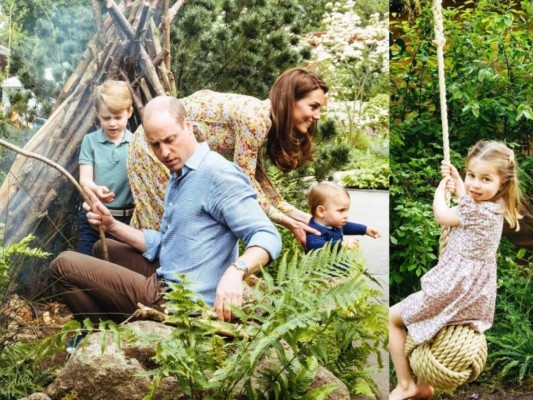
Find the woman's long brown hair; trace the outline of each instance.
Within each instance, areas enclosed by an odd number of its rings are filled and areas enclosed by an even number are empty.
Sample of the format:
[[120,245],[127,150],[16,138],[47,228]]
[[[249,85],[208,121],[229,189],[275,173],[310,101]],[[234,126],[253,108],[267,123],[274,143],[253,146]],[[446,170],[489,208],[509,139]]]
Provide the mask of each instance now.
[[273,164],[285,172],[299,168],[308,161],[313,160],[313,149],[311,137],[315,135],[317,128],[316,121],[306,133],[295,132],[292,118],[294,103],[304,98],[313,91],[321,88],[326,94],[329,88],[319,76],[303,68],[293,68],[287,70],[278,77],[270,91],[269,97],[271,104],[271,114],[272,126],[268,134],[266,152]]

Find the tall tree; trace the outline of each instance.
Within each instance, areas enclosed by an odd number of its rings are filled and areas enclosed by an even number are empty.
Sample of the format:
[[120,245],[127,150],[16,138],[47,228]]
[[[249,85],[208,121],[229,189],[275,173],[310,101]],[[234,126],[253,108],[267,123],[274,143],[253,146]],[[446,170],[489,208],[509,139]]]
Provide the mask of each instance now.
[[94,19],[92,13],[91,3],[83,0],[17,0],[14,16],[15,21],[20,25],[24,38],[13,46],[13,62],[11,67],[10,74],[19,76],[26,89],[30,89],[35,95],[39,104],[43,105],[41,113],[44,117],[48,115],[65,81],[75,68],[90,39],[95,33]]
[[207,88],[215,90],[241,93],[262,97],[267,96],[270,86],[281,71],[298,64],[310,55],[307,50],[299,51],[293,47],[299,40],[298,35],[302,30],[305,17],[304,10],[295,0],[283,0],[276,2],[264,0],[201,0],[189,3],[175,21],[172,33],[173,71],[179,96],[185,96],[197,90]]

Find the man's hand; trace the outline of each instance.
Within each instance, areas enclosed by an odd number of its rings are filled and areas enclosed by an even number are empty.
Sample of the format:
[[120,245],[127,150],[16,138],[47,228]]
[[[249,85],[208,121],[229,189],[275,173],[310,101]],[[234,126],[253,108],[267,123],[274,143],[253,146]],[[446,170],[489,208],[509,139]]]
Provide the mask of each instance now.
[[217,286],[215,303],[214,307],[219,319],[223,321],[231,321],[232,318],[231,305],[239,307],[242,306],[243,300],[243,284],[244,272],[239,270],[233,266],[229,266],[222,276]]
[[366,233],[365,233],[366,235],[371,237],[375,239],[380,238],[381,236],[381,234],[376,228],[372,227],[367,227]]
[[[85,202],[83,203],[83,207],[87,212],[87,219],[90,225],[96,230],[101,225],[105,232],[111,227],[116,220],[113,217],[108,209],[102,203],[94,192],[87,187],[84,187],[84,191],[90,199],[93,205],[93,209]],[[91,210],[96,210],[96,213]]]

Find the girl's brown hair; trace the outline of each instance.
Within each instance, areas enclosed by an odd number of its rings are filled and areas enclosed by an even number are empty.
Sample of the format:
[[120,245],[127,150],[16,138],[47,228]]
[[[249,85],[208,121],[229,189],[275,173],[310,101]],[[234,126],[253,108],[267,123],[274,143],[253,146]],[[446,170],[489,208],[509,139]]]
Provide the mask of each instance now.
[[494,166],[501,179],[501,186],[492,201],[501,200],[504,211],[504,218],[509,223],[510,227],[519,230],[519,221],[522,217],[522,212],[526,212],[526,207],[523,195],[519,185],[517,167],[514,152],[502,142],[481,140],[477,143],[469,150],[466,165],[474,158],[488,162]]
[[266,149],[268,155],[273,164],[285,172],[301,167],[304,163],[313,159],[313,149],[311,137],[315,135],[317,127],[316,121],[305,134],[295,133],[292,118],[294,103],[304,98],[311,92],[321,88],[325,94],[330,89],[319,76],[303,68],[294,68],[287,70],[278,77],[270,91],[269,97],[271,104],[271,112],[272,126],[268,134]]

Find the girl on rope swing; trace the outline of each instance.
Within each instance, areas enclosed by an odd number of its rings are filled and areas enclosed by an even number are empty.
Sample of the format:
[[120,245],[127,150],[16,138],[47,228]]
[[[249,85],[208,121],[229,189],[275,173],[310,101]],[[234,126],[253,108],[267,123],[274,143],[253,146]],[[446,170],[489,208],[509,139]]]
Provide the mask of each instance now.
[[[442,179],[435,192],[433,206],[435,220],[441,225],[452,227],[446,248],[439,258],[438,264],[421,278],[422,289],[391,307],[389,318],[390,353],[397,376],[397,387],[390,393],[389,400],[430,399],[434,390],[428,383],[420,380],[414,381],[408,359],[405,354],[406,328],[417,344],[430,340],[444,325],[469,324],[479,333],[491,328],[494,315],[496,292],[496,253],[501,237],[504,218],[512,228],[519,229],[519,220],[526,208],[519,185],[514,152],[503,143],[492,141],[480,141],[468,151],[466,177],[464,183],[455,167],[443,161],[441,168]],[[448,207],[445,197],[446,191],[452,192],[458,200],[458,206]]]
[[[202,90],[180,100],[193,124],[195,134],[199,142],[207,141],[210,149],[234,160],[244,171],[258,195],[258,202],[271,220],[289,229],[301,245],[305,246],[306,232],[317,235],[321,233],[308,226],[311,216],[284,201],[267,177],[263,160],[264,151],[274,165],[285,172],[297,169],[313,159],[312,138],[316,131],[321,109],[326,105],[328,87],[319,76],[303,68],[291,68],[279,76],[270,90],[269,99],[261,100],[250,96]],[[143,131],[137,131],[131,143],[128,158],[128,175],[136,206],[131,224],[136,227],[158,229],[162,214],[165,189],[169,178],[168,171],[155,157],[145,141]]]

